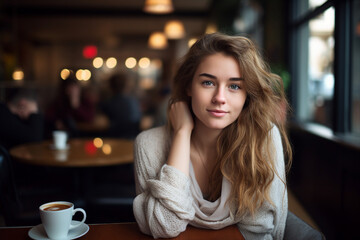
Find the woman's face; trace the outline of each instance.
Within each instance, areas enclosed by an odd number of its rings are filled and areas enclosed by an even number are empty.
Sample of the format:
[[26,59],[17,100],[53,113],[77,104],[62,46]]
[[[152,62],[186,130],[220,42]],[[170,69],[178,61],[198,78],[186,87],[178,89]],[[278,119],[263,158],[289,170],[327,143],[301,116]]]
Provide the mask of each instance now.
[[188,93],[191,98],[192,109],[196,117],[195,121],[197,126],[201,124],[208,128],[220,130],[223,129],[235,121],[239,116],[241,112],[247,96],[244,81],[241,74],[239,66],[233,57],[225,55],[222,53],[217,53],[212,55],[205,57],[198,67],[194,75],[191,86]]

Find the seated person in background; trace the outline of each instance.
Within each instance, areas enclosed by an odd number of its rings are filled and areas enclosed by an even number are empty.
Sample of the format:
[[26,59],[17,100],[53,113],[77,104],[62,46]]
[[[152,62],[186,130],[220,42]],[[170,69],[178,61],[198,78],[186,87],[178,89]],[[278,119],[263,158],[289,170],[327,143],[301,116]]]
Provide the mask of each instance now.
[[130,86],[128,78],[125,73],[118,73],[109,78],[109,86],[112,93],[111,97],[100,104],[100,109],[108,118],[110,122],[110,126],[108,131],[107,136],[112,137],[117,137],[134,138],[139,132],[139,127],[141,118],[141,114],[140,105],[137,99],[129,94],[130,90]]
[[288,156],[291,163],[291,148],[286,135],[284,121],[279,121],[278,114],[283,111],[280,102],[286,103],[285,95],[280,77],[272,73],[261,57],[254,43],[245,37],[231,36],[216,33],[204,36],[191,47],[174,78],[173,89],[168,109],[169,125],[155,128],[143,132],[136,138],[134,148],[134,164],[137,195],[133,203],[134,215],[141,231],[156,238],[172,238],[186,230],[187,225],[209,229],[220,229],[235,224],[246,240],[283,239],[288,208],[286,177],[284,154]]
[[19,88],[7,90],[8,94],[5,104],[0,103],[0,144],[9,149],[14,146],[28,142],[39,141],[43,140],[43,115],[39,111],[38,104],[36,100],[36,95],[33,91]]
[[78,136],[78,130],[76,124],[79,122],[91,122],[95,115],[96,110],[95,106],[93,102],[88,100],[82,96],[82,90],[79,81],[75,79],[71,74],[66,80],[61,80],[61,81],[58,93],[55,99],[51,105],[47,108],[46,115],[47,128],[51,131],[54,130],[63,130],[67,131],[69,135],[73,137]]

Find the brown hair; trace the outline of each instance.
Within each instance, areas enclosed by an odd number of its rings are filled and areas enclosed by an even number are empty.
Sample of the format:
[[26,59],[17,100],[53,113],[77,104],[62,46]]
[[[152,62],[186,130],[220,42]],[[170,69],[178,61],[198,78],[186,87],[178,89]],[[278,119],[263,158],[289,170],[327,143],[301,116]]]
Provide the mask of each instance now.
[[[276,125],[281,135],[285,155],[288,159],[287,167],[290,168],[292,151],[285,130],[285,121],[279,118],[288,108],[281,78],[271,72],[269,67],[263,60],[255,44],[249,38],[238,36],[229,36],[218,33],[205,35],[193,45],[185,57],[176,74],[174,79],[172,96],[169,102],[169,107],[173,102],[184,101],[190,106],[191,99],[186,92],[191,85],[194,74],[201,61],[207,56],[217,53],[223,53],[234,58],[238,63],[245,82],[247,97],[244,107],[238,119],[223,130],[220,135],[217,142],[217,163],[211,176],[211,182],[214,190],[210,196],[211,200],[215,200],[221,190],[222,176],[226,177],[232,185],[231,195],[229,201],[237,205],[237,214],[254,213],[266,199],[271,203],[269,195],[270,184],[277,173],[275,169],[273,145],[270,130]],[[285,185],[285,179],[281,179]]]

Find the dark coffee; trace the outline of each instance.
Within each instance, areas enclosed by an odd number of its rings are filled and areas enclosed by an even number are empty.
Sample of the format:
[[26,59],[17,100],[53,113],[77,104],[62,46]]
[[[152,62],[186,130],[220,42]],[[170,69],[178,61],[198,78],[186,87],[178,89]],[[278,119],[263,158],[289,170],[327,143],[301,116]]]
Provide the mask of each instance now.
[[70,205],[62,204],[61,204],[55,203],[57,204],[53,204],[49,205],[42,210],[49,211],[57,211],[66,209],[71,207]]

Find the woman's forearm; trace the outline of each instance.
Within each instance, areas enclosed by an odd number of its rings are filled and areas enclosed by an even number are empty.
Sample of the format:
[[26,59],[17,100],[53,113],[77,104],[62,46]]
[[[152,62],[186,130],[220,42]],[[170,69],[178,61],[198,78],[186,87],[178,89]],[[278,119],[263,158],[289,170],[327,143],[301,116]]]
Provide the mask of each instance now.
[[169,155],[168,157],[167,164],[176,168],[184,173],[188,176],[189,175],[190,153],[190,147],[191,129],[190,131],[185,129],[180,129],[174,133],[172,145],[170,149]]

